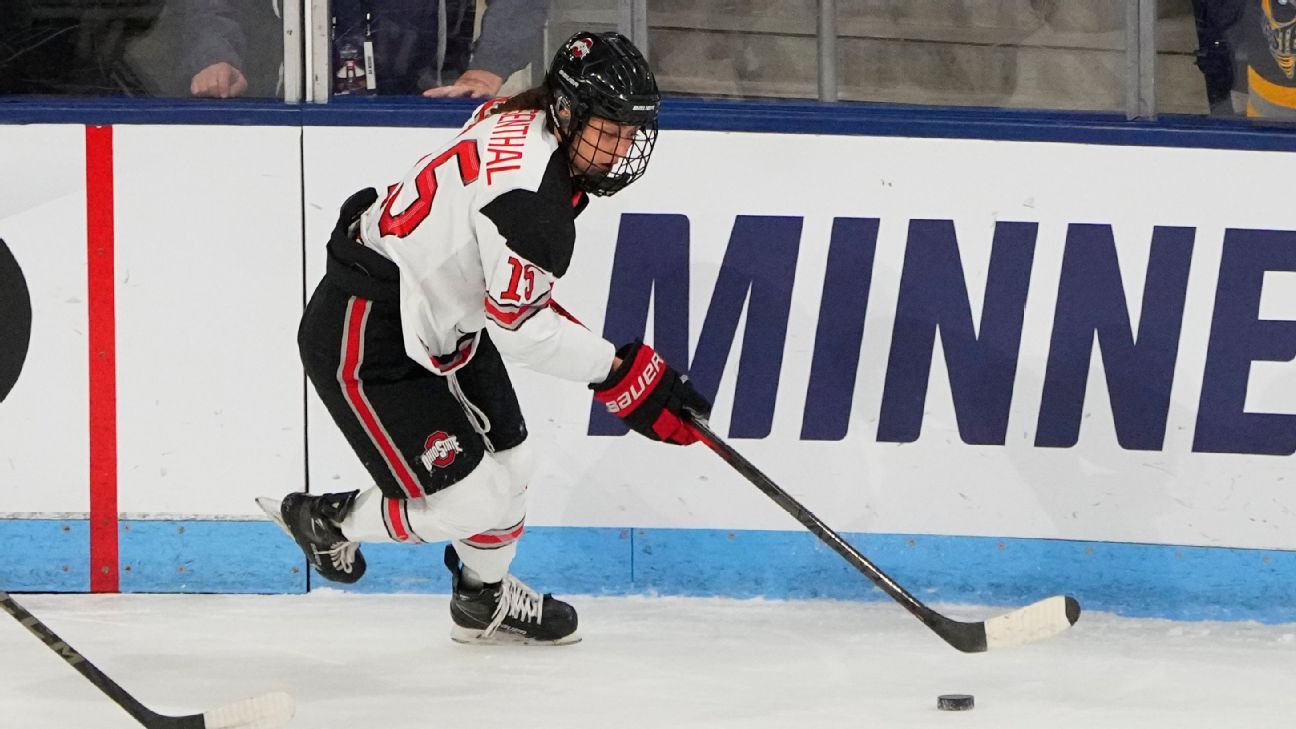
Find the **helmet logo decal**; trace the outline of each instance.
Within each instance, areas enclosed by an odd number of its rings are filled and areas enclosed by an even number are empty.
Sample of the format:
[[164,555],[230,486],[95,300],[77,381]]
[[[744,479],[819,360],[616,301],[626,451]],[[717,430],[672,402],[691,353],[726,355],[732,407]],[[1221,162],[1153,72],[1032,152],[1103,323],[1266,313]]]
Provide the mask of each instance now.
[[582,58],[590,54],[593,49],[593,40],[590,38],[579,38],[572,41],[568,47],[568,51],[572,57],[577,59]]

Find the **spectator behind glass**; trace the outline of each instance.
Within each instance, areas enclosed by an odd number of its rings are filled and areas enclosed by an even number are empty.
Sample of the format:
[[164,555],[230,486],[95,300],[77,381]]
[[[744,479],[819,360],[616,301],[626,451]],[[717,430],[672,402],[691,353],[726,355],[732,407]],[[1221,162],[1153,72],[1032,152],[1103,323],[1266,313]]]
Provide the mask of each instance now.
[[[428,97],[488,97],[495,94],[508,76],[527,65],[539,52],[548,3],[544,0],[486,0],[480,37],[473,43],[477,6],[477,0],[332,0],[334,94],[422,94]],[[368,77],[366,43],[372,54],[373,79]]]
[[1238,43],[1235,38],[1237,25],[1243,14],[1246,0],[1193,0],[1192,5],[1199,46],[1196,52],[1196,64],[1204,75],[1210,114],[1220,116],[1234,116],[1232,95],[1235,85]]
[[[477,0],[332,0],[334,94],[419,94],[434,97],[487,97],[495,94],[508,76],[527,65],[539,53],[548,3],[544,0],[486,0],[480,38],[473,44]],[[250,41],[248,36],[259,28],[270,27],[281,33],[278,3],[271,0],[172,0],[182,18],[186,68],[191,77],[190,94],[225,99],[244,95],[258,85],[245,64],[248,50],[264,44]],[[372,90],[365,73],[365,40],[371,43],[375,73]]]
[[188,79],[188,93],[197,97],[229,98],[247,95],[266,97],[282,95],[281,78],[283,26],[279,0],[170,0],[170,7],[180,19],[181,50],[184,73]]

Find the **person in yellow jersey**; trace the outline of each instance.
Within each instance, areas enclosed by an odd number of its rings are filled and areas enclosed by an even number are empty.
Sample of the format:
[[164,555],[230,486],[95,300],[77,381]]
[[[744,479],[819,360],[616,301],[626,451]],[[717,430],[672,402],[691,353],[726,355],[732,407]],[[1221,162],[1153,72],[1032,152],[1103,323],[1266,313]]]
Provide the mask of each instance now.
[[1246,19],[1248,94],[1247,117],[1296,121],[1296,0],[1255,0]]

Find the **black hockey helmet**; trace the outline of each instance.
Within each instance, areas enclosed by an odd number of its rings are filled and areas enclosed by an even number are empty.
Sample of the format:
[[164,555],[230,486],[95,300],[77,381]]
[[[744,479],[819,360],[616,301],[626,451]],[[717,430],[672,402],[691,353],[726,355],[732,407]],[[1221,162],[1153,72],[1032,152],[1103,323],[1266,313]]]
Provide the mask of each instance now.
[[[559,130],[572,163],[576,185],[594,195],[610,195],[622,189],[644,174],[657,136],[657,118],[661,98],[652,72],[647,61],[629,39],[616,32],[601,33],[579,32],[563,44],[550,65],[546,79],[552,98],[552,105],[548,112]],[[599,134],[597,140],[585,133],[592,116],[635,129],[629,148],[620,153],[626,142],[612,134]],[[610,167],[601,167],[580,149],[594,143],[602,152],[619,151]],[[587,144],[577,144],[584,134]]]

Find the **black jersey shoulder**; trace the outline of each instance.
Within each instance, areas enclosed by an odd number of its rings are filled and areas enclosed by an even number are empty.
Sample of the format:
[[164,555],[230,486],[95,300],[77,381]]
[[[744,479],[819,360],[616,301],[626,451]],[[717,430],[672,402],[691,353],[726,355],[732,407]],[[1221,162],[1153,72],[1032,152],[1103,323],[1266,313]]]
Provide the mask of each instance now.
[[518,189],[501,194],[481,209],[482,214],[491,220],[509,247],[528,260],[559,277],[563,276],[567,270],[574,250],[576,210],[573,203],[574,192],[566,156],[560,147],[551,154],[537,191]]

